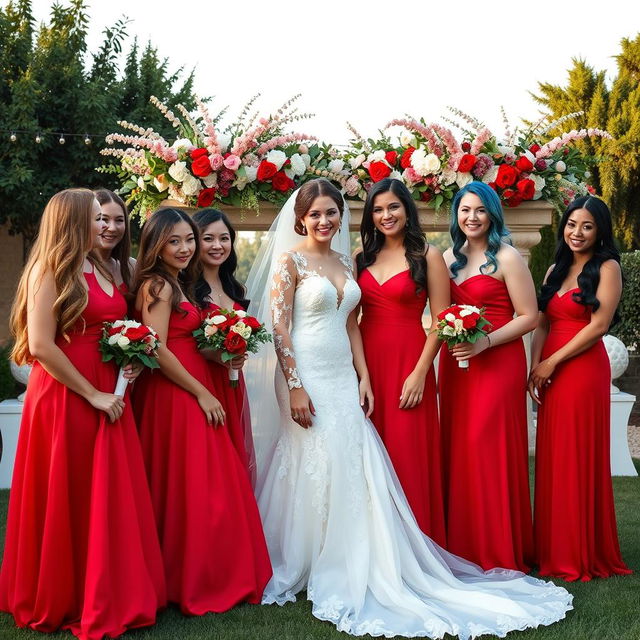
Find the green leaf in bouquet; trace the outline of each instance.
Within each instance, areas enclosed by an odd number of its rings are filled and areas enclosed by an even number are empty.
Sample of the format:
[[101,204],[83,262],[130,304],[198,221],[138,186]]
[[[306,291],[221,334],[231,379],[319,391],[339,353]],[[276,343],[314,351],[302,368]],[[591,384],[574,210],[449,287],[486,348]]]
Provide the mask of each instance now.
[[231,361],[235,356],[235,355],[230,353],[226,351],[223,351],[221,355],[221,359],[223,363]]

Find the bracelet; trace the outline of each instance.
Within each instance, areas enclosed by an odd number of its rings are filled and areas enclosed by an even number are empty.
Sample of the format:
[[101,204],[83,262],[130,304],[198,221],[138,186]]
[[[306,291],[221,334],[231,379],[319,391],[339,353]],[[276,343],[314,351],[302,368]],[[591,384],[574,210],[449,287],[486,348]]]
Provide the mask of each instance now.
[[486,335],[488,342],[488,348],[491,348],[492,346],[491,340],[489,334],[486,334]]

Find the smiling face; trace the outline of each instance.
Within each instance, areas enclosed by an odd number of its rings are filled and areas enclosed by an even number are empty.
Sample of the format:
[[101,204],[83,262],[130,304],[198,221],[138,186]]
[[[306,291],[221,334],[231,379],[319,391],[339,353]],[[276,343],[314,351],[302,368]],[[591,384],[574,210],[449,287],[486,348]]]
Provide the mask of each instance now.
[[340,223],[340,212],[336,203],[330,196],[319,196],[314,199],[309,210],[302,219],[308,237],[316,242],[323,243],[330,242],[339,229]]
[[93,249],[98,248],[102,246],[101,234],[103,233],[107,226],[103,219],[101,206],[95,198],[92,205],[91,220],[91,229],[90,248]]
[[105,229],[101,235],[101,246],[107,250],[112,251],[124,237],[126,230],[126,224],[125,215],[120,205],[114,202],[107,202],[101,205],[103,219],[106,225]]
[[462,197],[459,205],[457,215],[458,224],[461,230],[468,239],[478,239],[482,238],[488,234],[490,228],[491,222],[488,212],[480,197],[473,193],[469,192]]
[[218,266],[222,265],[230,255],[232,248],[232,243],[230,231],[222,220],[219,220],[210,224],[202,230],[200,246],[200,256],[202,261],[205,265]]
[[375,227],[379,232],[388,237],[392,237],[400,234],[404,234],[407,223],[407,213],[403,204],[399,198],[391,191],[387,191],[376,196],[373,205],[372,212],[373,222]]
[[181,270],[187,267],[194,254],[196,246],[196,240],[191,226],[186,221],[180,221],[173,226],[168,240],[160,252],[159,256],[167,268],[176,275]]
[[593,252],[597,239],[597,228],[594,217],[587,209],[581,208],[573,211],[568,218],[563,231],[563,238],[568,247],[576,254],[587,254]]

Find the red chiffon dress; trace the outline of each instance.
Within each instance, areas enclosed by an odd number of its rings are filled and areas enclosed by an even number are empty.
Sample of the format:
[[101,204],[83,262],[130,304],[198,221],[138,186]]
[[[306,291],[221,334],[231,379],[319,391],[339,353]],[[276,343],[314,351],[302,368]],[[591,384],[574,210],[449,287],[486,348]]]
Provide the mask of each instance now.
[[[448,550],[488,569],[499,567],[529,572],[534,562],[533,535],[528,468],[527,414],[526,401],[527,369],[523,340],[519,339],[487,349],[469,360],[469,369],[461,369],[444,344],[440,354],[439,383],[443,448],[444,486]],[[451,299],[453,303],[486,307],[486,316],[495,331],[513,319],[514,311],[505,283],[489,275],[479,274],[469,278],[459,285],[451,280]]]
[[[594,577],[606,577],[631,573],[622,560],[619,548],[610,469],[610,364],[603,342],[599,341],[587,350],[560,364],[553,374],[551,383],[542,393],[537,426],[535,500],[535,541],[540,575],[559,577],[569,581],[587,581]],[[591,309],[574,301],[572,295],[579,289],[573,289],[562,296],[554,295],[545,311],[551,327],[540,358],[544,360],[572,339],[590,321]]]
[[[258,510],[246,470],[235,449],[226,426],[216,428],[208,424],[205,415],[194,396],[171,381],[158,369],[143,373],[135,388],[134,405],[163,555],[169,600],[179,605],[182,612],[189,615],[199,615],[209,612],[223,612],[244,601],[259,603],[264,589],[271,575],[271,567]],[[199,354],[192,332],[201,325],[201,311],[188,301],[180,304],[184,313],[172,311],[169,324],[167,346],[189,373],[219,397],[219,391],[213,386],[206,360]]]
[[[0,609],[13,614],[17,625],[51,633],[61,627],[71,630],[77,637],[91,640],[118,636],[128,629],[154,624],[157,610],[166,605],[166,593],[160,549],[138,436],[127,392],[125,411],[119,420],[110,424],[106,413],[94,409],[88,402],[52,377],[35,361],[28,385],[12,482],[4,556],[0,578]],[[82,375],[101,392],[114,392],[118,369],[111,363],[103,363],[98,347],[103,322],[124,318],[127,305],[117,288],[111,297],[102,290],[93,273],[85,273],[88,289],[88,303],[82,315],[87,328],[80,321],[69,342],[58,336],[56,343]]]
[[[239,373],[238,387],[232,387],[229,380],[229,372],[227,368],[215,361],[208,361],[210,374],[217,392],[216,396],[224,407],[226,414],[226,424],[233,444],[241,460],[247,469],[252,485],[255,486],[256,474],[256,462],[252,434],[250,413],[246,395],[246,386],[242,372]],[[202,319],[210,315],[214,315],[220,306],[210,302],[208,307],[202,310]],[[245,310],[238,303],[234,303],[233,310]]]
[[416,294],[415,285],[408,270],[399,273],[380,285],[366,268],[359,274],[358,283],[361,289],[362,317],[360,327],[374,398],[374,409],[371,419],[384,443],[412,510],[421,529],[439,545],[445,546],[445,531],[442,483],[440,430],[438,415],[435,374],[432,366],[428,372],[422,401],[413,409],[400,409],[399,404],[403,383],[420,358],[426,339],[422,318],[427,298],[426,290]]

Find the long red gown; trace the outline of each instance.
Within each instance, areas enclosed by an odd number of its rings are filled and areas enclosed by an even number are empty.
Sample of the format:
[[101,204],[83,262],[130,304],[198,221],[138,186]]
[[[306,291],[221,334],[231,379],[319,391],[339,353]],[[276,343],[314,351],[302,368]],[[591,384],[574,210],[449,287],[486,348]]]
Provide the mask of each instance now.
[[[221,395],[217,396],[226,411],[226,423],[229,434],[239,456],[246,468],[253,486],[255,484],[256,474],[256,462],[251,427],[250,411],[246,396],[246,387],[242,372],[239,373],[238,387],[230,386],[228,369],[219,363],[212,361],[207,361],[209,365],[209,370],[215,389]],[[214,315],[220,306],[210,302],[208,306],[202,310],[202,319],[210,315]],[[234,303],[233,310],[244,310],[240,304]]]
[[[444,344],[440,354],[439,385],[443,447],[444,487],[448,550],[478,564],[486,570],[497,566],[529,572],[534,562],[533,535],[528,470],[526,388],[527,378],[526,359],[522,338],[487,349],[469,360],[469,369],[461,369]],[[488,275],[480,274],[471,277],[459,285],[451,280],[451,298],[454,303],[486,307],[486,316],[496,330],[510,321],[515,314],[505,283]]]
[[[61,627],[70,629],[79,638],[91,640],[118,636],[128,629],[154,624],[157,610],[166,604],[166,591],[160,550],[138,437],[127,393],[124,415],[112,424],[105,413],[94,409],[88,402],[52,377],[35,361],[28,385],[12,482],[4,556],[0,578],[0,609],[12,613],[18,626],[49,632]],[[117,288],[111,297],[102,290],[93,273],[86,273],[88,304],[82,315],[87,327],[83,333],[81,321],[67,343],[61,336],[55,341],[74,365],[99,391],[114,392],[118,369],[111,363],[103,363],[98,347],[103,322],[124,318],[127,305]]]
[[421,529],[441,546],[445,546],[445,529],[442,490],[441,449],[434,367],[427,373],[422,402],[412,409],[399,409],[402,384],[418,362],[426,340],[422,319],[427,297],[426,290],[416,295],[415,284],[408,270],[399,273],[380,285],[366,268],[359,274],[358,283],[361,289],[362,317],[360,327],[374,398],[374,409],[371,418],[387,450],[412,510]]
[[[143,374],[135,389],[134,404],[164,561],[169,601],[179,604],[183,613],[193,615],[225,611],[243,601],[259,604],[264,589],[271,575],[271,567],[258,510],[246,470],[237,453],[225,425],[215,428],[207,423],[205,415],[194,396],[171,381],[158,369]],[[219,392],[213,386],[206,361],[199,353],[192,332],[201,325],[201,311],[190,303],[184,302],[180,304],[185,314],[172,311],[169,324],[167,346],[191,375],[217,396]]]
[[[551,383],[541,394],[542,403],[538,411],[535,496],[535,541],[540,575],[559,577],[569,581],[587,581],[594,577],[606,577],[631,573],[622,560],[619,548],[610,469],[610,363],[602,341],[598,342],[587,350],[560,364],[553,374]],[[555,294],[547,306],[546,314],[551,326],[540,358],[544,360],[573,338],[590,320],[590,308],[575,302],[571,296],[579,289],[574,289],[561,296]]]

